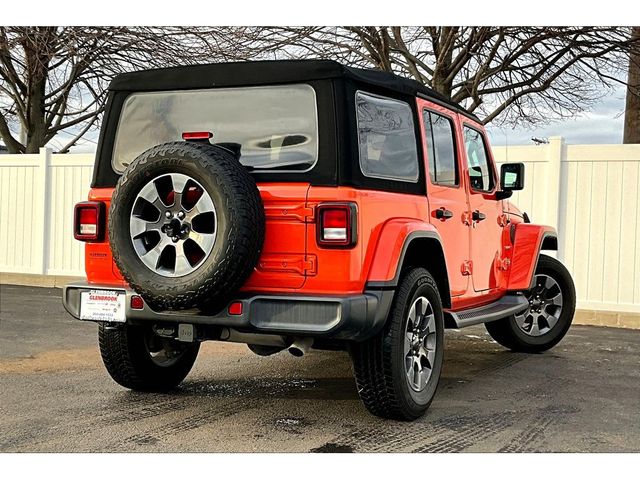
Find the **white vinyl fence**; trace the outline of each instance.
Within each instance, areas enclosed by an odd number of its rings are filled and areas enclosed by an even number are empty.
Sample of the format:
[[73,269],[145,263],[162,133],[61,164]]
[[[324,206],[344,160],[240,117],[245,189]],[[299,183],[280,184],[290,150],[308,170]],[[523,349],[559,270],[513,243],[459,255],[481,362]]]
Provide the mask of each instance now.
[[[548,145],[497,147],[493,149],[497,162],[524,162],[526,166],[526,188],[512,197],[513,202],[529,214],[533,222],[553,225],[559,232],[559,258],[565,263],[575,278],[580,308],[607,311],[640,312],[640,145],[565,145],[562,138],[554,137]],[[0,155],[0,272],[79,276],[84,275],[83,245],[72,238],[73,204],[86,198],[92,174],[93,154],[53,155],[44,148],[39,155]]]
[[72,276],[84,276],[84,245],[73,238],[73,208],[76,203],[86,199],[90,186],[94,161],[94,154],[53,155],[49,149],[41,149],[40,154],[24,155],[0,155],[0,272]]

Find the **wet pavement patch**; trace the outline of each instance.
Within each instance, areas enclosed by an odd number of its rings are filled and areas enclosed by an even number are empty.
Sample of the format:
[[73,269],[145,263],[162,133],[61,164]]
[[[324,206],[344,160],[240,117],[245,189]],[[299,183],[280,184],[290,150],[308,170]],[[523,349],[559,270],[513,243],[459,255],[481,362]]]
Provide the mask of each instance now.
[[278,418],[272,423],[276,428],[285,432],[295,434],[303,434],[304,428],[312,424],[304,418],[291,418],[285,417],[283,418]]
[[348,445],[342,445],[334,443],[327,443],[319,447],[311,449],[309,453],[353,453],[354,451],[352,447]]

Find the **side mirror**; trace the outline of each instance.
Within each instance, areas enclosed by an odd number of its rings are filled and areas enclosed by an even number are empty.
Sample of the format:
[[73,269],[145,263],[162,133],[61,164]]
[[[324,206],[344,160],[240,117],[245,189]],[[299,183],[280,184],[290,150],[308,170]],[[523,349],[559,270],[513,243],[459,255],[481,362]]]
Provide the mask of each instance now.
[[501,165],[500,183],[501,191],[497,192],[499,199],[509,198],[513,191],[521,190],[524,188],[525,168],[524,163],[509,163]]

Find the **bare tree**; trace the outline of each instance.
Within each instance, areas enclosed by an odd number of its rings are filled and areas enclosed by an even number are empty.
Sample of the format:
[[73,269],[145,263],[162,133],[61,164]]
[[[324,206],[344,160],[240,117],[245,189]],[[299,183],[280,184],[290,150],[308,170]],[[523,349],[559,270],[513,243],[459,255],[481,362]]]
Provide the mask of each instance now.
[[506,123],[538,123],[554,118],[570,117],[582,111],[606,94],[608,89],[617,83],[624,82],[620,66],[634,40],[629,38],[629,28],[617,27],[383,27],[300,27],[255,29],[245,32],[274,56],[295,58],[316,57],[336,59],[357,66],[374,67],[414,78],[477,114],[487,123],[496,120]]
[[35,153],[62,132],[70,133],[71,139],[58,150],[64,153],[96,124],[104,108],[106,86],[115,74],[125,71],[145,68],[210,61],[236,60],[245,58],[252,53],[243,42],[242,29],[224,28],[136,27],[0,27],[0,136],[11,153]]
[[[634,49],[629,56],[629,62],[627,86],[625,116],[623,143],[628,144],[635,144],[640,143],[640,47]],[[631,38],[637,42],[640,42],[640,27],[633,27]]]

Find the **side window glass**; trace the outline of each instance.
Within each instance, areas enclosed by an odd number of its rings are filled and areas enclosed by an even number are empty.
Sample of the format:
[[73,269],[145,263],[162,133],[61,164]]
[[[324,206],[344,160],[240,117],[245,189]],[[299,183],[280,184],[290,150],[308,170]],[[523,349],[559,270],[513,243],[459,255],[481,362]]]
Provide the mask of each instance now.
[[453,125],[450,119],[432,112],[424,111],[424,117],[426,132],[427,150],[430,178],[432,184],[448,186],[457,186],[459,183],[459,178],[456,157],[455,139],[454,134]]
[[417,181],[419,175],[418,158],[415,131],[411,107],[405,102],[393,99],[357,92],[356,97],[357,121],[359,144],[359,158],[361,170],[364,176],[411,182]]
[[493,171],[490,165],[488,156],[483,139],[482,134],[478,131],[466,126],[464,128],[464,138],[468,164],[469,173],[471,188],[475,190],[484,191],[491,191],[494,187],[494,178]]

